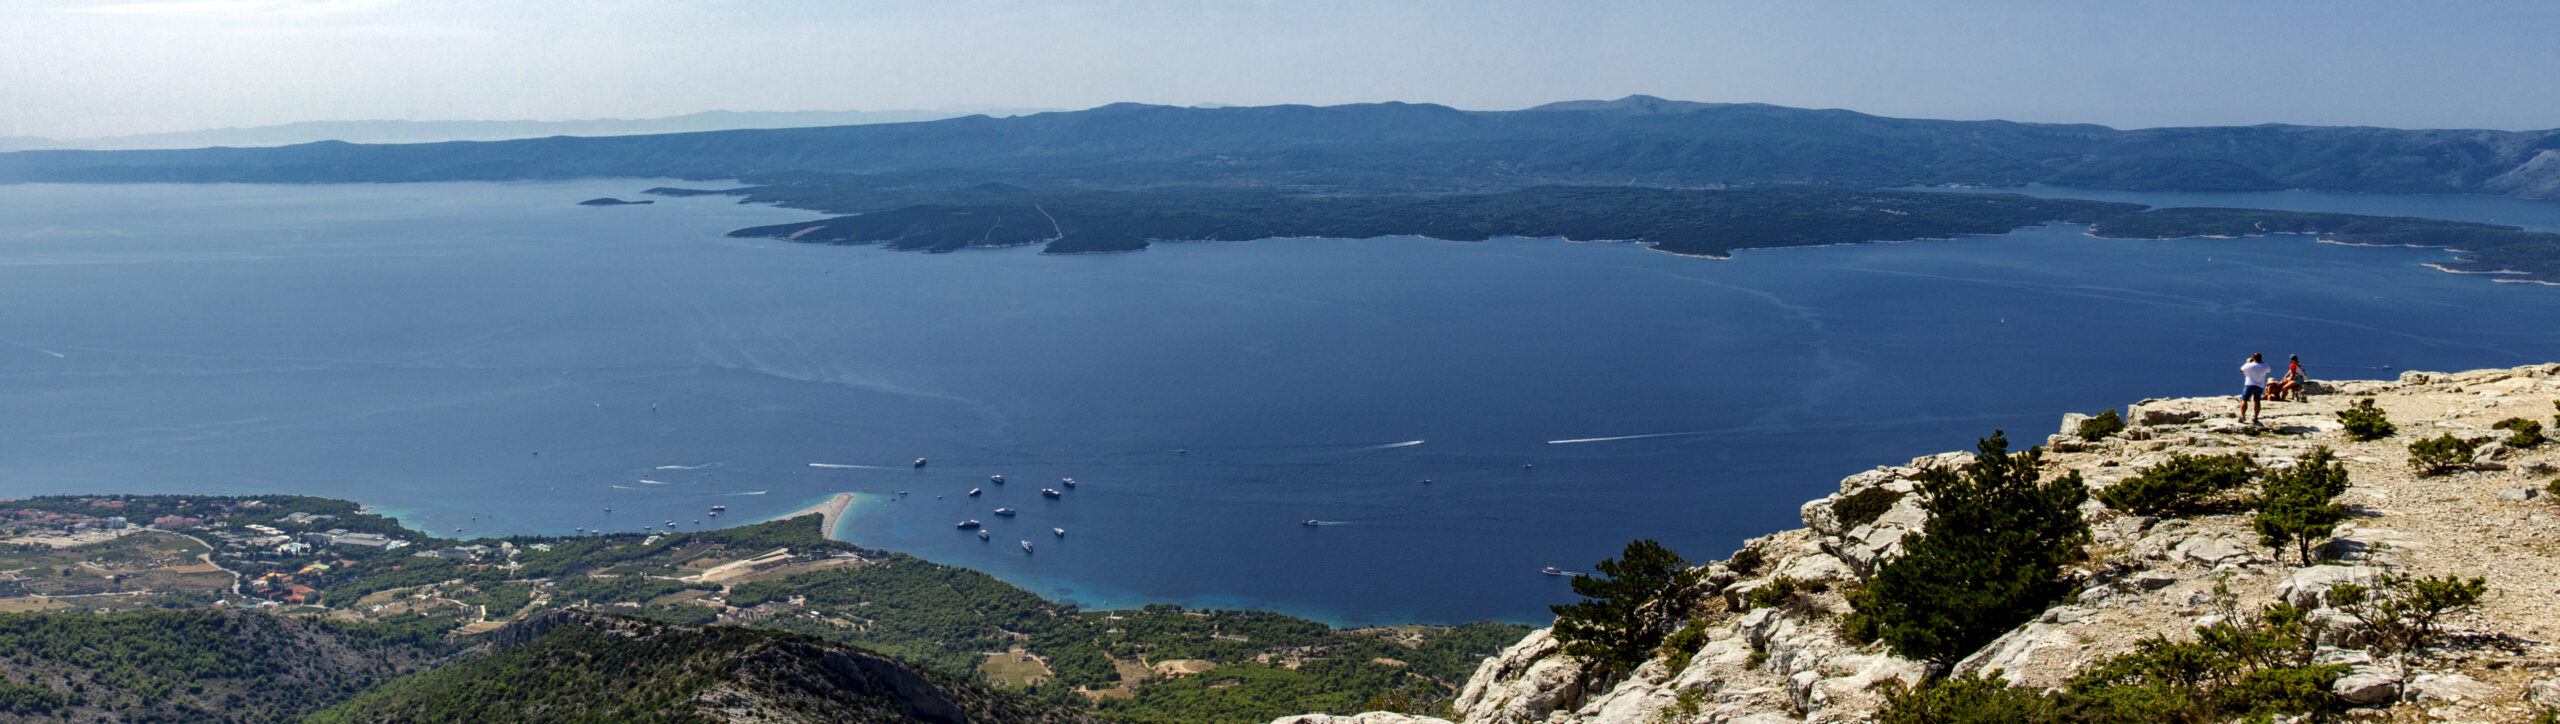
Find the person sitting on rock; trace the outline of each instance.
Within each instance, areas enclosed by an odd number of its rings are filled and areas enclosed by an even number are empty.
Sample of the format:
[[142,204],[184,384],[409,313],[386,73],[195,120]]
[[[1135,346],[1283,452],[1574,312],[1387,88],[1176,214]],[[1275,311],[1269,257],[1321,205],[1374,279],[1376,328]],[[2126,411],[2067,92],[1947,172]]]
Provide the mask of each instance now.
[[2273,371],[2271,367],[2263,362],[2262,353],[2253,353],[2240,368],[2244,376],[2244,390],[2241,396],[2240,419],[2256,425],[2260,412],[2261,414],[2269,376]]
[[2270,385],[2267,391],[2267,398],[2272,400],[2298,402],[2302,384],[2307,378],[2297,355],[2289,356],[2289,367],[2284,376]]

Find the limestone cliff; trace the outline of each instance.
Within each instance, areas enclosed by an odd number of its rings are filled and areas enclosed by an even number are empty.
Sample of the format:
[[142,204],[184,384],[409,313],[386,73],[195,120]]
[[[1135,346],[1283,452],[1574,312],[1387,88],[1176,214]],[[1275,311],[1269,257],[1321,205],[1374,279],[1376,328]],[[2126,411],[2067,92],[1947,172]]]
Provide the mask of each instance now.
[[[2230,397],[2144,400],[2127,409],[2128,430],[2091,443],[2072,436],[2083,416],[2070,414],[2047,443],[2047,474],[2078,470],[2094,492],[2178,454],[2247,454],[2262,470],[2287,468],[2320,446],[2330,447],[2349,470],[2353,486],[2339,499],[2353,514],[2320,549],[2327,560],[2309,568],[2260,544],[2246,511],[2165,520],[2121,514],[2092,501],[2082,509],[2094,533],[2088,562],[2071,572],[2083,591],[1961,661],[1954,672],[1993,672],[2020,684],[2046,688],[2148,636],[2192,637],[2195,627],[2280,599],[2317,608],[2333,583],[2373,581],[2384,572],[2485,577],[2491,591],[2479,606],[2450,622],[2452,644],[2417,659],[2406,673],[2352,647],[2323,647],[2321,662],[2352,665],[2331,691],[2369,716],[2392,720],[2525,721],[2545,707],[2560,707],[2560,559],[2560,509],[2546,495],[2560,471],[2560,441],[2510,448],[2496,422],[2518,417],[2552,426],[2560,387],[2560,364],[2454,373],[2409,372],[2395,381],[2316,382],[2307,401],[2267,403],[2262,427],[2240,424]],[[1615,683],[1585,691],[1584,668],[1542,629],[1482,663],[1452,705],[1464,724],[1531,722],[1848,722],[1869,719],[1882,703],[1881,684],[1920,682],[1925,667],[1839,635],[1844,590],[1899,553],[1902,540],[1925,523],[1913,480],[1925,467],[1962,465],[1970,453],[1946,453],[1862,472],[1842,480],[1839,493],[1803,505],[1804,527],[1754,539],[1745,545],[1763,560],[1746,571],[1721,561],[1706,569],[1716,597],[1710,639],[1676,670],[1660,656]],[[2443,433],[2480,443],[2475,457],[2455,473],[2420,476],[2407,464],[2409,442]],[[2336,412],[2368,396],[2400,427],[2398,435],[2360,442],[2345,435]],[[1819,588],[1783,606],[1742,609],[1750,591],[1782,576]],[[1884,513],[1851,525],[1834,512],[1842,500],[1874,489],[1864,500],[1892,499]],[[1438,721],[1380,716],[1357,721]]]

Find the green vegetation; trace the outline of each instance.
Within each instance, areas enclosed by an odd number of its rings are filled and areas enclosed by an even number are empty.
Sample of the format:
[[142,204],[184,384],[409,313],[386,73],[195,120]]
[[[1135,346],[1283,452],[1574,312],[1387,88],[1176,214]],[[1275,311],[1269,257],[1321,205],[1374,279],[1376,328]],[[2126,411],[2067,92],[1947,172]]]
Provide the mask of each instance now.
[[2031,724],[2148,724],[2156,722],[2209,723],[2235,720],[2264,721],[2277,716],[2326,716],[2344,705],[2328,689],[2349,667],[2311,663],[2322,630],[2300,609],[2277,603],[2248,624],[2219,623],[2197,629],[2192,641],[2153,636],[2073,677],[2063,690],[2049,691],[2015,686],[1993,676],[1972,675],[1932,682],[1913,689],[1889,692],[1877,721],[1893,723],[2016,722]]
[[1902,493],[1881,487],[1871,487],[1842,498],[1832,506],[1832,512],[1839,522],[1841,530],[1851,530],[1870,524],[1889,511],[1904,497]]
[[1592,661],[1600,677],[1615,676],[1643,663],[1666,636],[1689,620],[1704,583],[1702,571],[1659,542],[1647,539],[1630,542],[1619,557],[1601,561],[1595,568],[1599,575],[1575,575],[1571,588],[1585,599],[1575,604],[1550,606],[1557,616],[1552,635],[1564,644],[1563,652]]
[[1747,575],[1756,574],[1759,568],[1765,564],[1765,554],[1754,548],[1745,547],[1736,551],[1726,562],[1727,568],[1738,574]]
[[2078,509],[2088,494],[2077,473],[2039,483],[2040,447],[2012,454],[2002,432],[1979,442],[1979,454],[1959,470],[1932,468],[1918,478],[1923,507],[1932,515],[1921,531],[1904,541],[1905,553],[1882,567],[1850,600],[1854,612],[1843,619],[1844,630],[1857,639],[1881,639],[1899,656],[1948,666],[2040,612],[2070,592],[2071,585],[2061,577],[2063,565],[2081,558],[2090,533]]
[[1710,642],[1715,623],[1707,618],[1694,618],[1670,636],[1666,637],[1656,655],[1666,657],[1668,671],[1676,672],[1684,670],[1697,651]]
[[2456,437],[2448,433],[2432,438],[2418,440],[2408,445],[2408,466],[2422,476],[2435,475],[2453,471],[2468,466],[2477,448],[2471,441]]
[[1820,593],[1828,590],[1827,584],[1818,582],[1808,583],[1789,576],[1781,575],[1768,580],[1748,593],[1744,599],[1745,610],[1752,608],[1785,606],[1796,604],[1800,593]]
[[2345,409],[2335,413],[2346,433],[2354,440],[2371,440],[2395,434],[2396,428],[2377,406],[2373,398],[2366,398]]
[[328,705],[371,685],[422,665],[429,657],[450,650],[440,635],[424,643],[378,625],[337,623],[324,625],[281,617],[233,611],[197,610],[108,614],[0,614],[0,671],[35,682],[58,681],[65,689],[39,683],[10,684],[0,675],[0,711],[19,716],[46,714],[74,721],[104,718],[139,721],[268,721],[287,719]]
[[738,710],[762,719],[817,721],[940,721],[1085,722],[1093,719],[1075,711],[1000,692],[811,637],[733,627],[681,627],[635,619],[579,613],[555,613],[529,621],[523,634],[530,639],[391,683],[309,718],[310,723],[483,721],[498,712],[510,720],[544,722],[713,722],[734,720],[722,712]]
[[2332,605],[2357,620],[2372,636],[2371,649],[2382,655],[2403,656],[2419,653],[2438,639],[2440,621],[2448,615],[2475,607],[2487,591],[2484,579],[2476,577],[2467,580],[2454,576],[2413,577],[2398,573],[2388,574],[2372,588],[2342,583],[2327,594]]
[[[983,574],[823,539],[809,516],[704,532],[453,540],[436,539],[338,501],[294,497],[94,496],[36,498],[12,506],[73,516],[181,516],[195,520],[190,531],[217,543],[211,554],[243,575],[243,593],[288,604],[277,611],[327,613],[312,625],[359,651],[426,651],[479,642],[489,625],[573,606],[602,608],[658,621],[694,625],[722,622],[800,633],[890,652],[953,676],[981,676],[985,653],[1019,647],[1037,659],[1021,669],[1049,671],[1025,693],[1060,706],[1108,708],[1115,717],[1140,720],[1268,721],[1277,709],[1347,713],[1373,698],[1423,709],[1444,705],[1482,658],[1518,640],[1528,627],[1501,623],[1338,630],[1315,621],[1260,611],[1190,611],[1174,605],[1095,613],[1052,602]],[[84,586],[118,594],[79,599],[82,610],[99,606],[203,606],[244,600],[229,589],[231,575],[204,565],[205,545],[166,533],[138,532],[96,545],[59,549],[36,545],[0,548],[0,570],[38,573],[13,585],[53,593]],[[1129,674],[1140,661],[1194,660],[1213,671],[1265,661],[1270,669],[1234,686],[1200,673],[1168,678]],[[398,546],[321,545],[293,554],[274,549],[281,541],[326,540],[325,529],[379,532]],[[721,564],[787,551],[756,570],[730,570],[717,583],[698,576]],[[24,690],[8,696],[30,708],[51,700]],[[1326,695],[1306,702],[1289,698],[1317,690]],[[1085,694],[1109,692],[1096,703]]]
[[1877,713],[1876,723],[1887,724],[2058,724],[2077,721],[2056,697],[2039,690],[2014,686],[1995,676],[1971,674],[1928,682],[1916,687],[1887,689],[1885,704]]
[[2537,421],[2516,417],[2503,420],[2493,425],[2493,429],[2508,430],[2511,434],[2502,441],[2510,447],[2519,449],[2533,447],[2539,444],[2545,439],[2543,435],[2543,426]]
[[2109,408],[2101,413],[2082,421],[2074,433],[2084,441],[2095,442],[2123,431],[2127,424],[2115,409]]
[[[1345,196],[1192,191],[1029,193],[1008,198],[906,205],[846,217],[742,229],[729,235],[836,244],[881,243],[892,249],[947,251],[966,247],[1041,244],[1051,253],[1136,250],[1153,239],[1218,241],[1302,237],[1363,238],[1410,235],[1457,241],[1478,241],[1503,236],[1651,242],[1664,252],[1719,257],[1739,248],[1767,248],[1994,234],[2057,219],[2086,220],[2136,211],[2135,205],[2015,196],[1777,186],[1705,190],[1544,186],[1489,194]],[[840,201],[795,196],[798,202],[832,207]],[[983,199],[985,192],[970,190],[969,197]]]
[[2230,492],[2241,489],[2250,482],[2254,466],[2246,455],[2235,453],[2227,456],[2174,455],[2167,461],[2144,470],[2139,474],[2097,492],[2096,497],[2110,508],[2138,515],[2163,516],[2189,515],[2208,509]]
[[2348,515],[2346,508],[2332,501],[2350,486],[2347,469],[2325,445],[2293,466],[2268,473],[2262,481],[2252,525],[2259,534],[2261,542],[2280,553],[2288,546],[2293,547],[2303,566],[2311,565],[2313,548],[2317,542],[2325,540]]

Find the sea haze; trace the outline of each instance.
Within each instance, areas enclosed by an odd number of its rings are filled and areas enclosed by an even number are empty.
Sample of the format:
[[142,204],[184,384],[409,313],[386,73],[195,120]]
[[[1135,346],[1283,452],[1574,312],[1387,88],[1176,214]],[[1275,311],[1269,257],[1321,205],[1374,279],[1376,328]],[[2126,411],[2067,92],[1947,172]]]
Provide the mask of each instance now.
[[[2324,245],[2301,238],[2109,242],[2065,226],[1951,241],[1742,252],[1725,261],[1673,257],[1633,245],[1509,239],[1467,244],[1408,238],[1161,244],[1141,253],[1052,257],[1021,248],[932,255],[721,238],[729,229],[817,216],[702,197],[603,209],[574,203],[662,184],[657,180],[550,183],[0,186],[0,496],[82,492],[301,493],[356,499],[443,536],[703,526],[779,515],[843,490],[865,495],[841,538],[990,572],[1054,597],[1102,607],[1152,602],[1276,609],[1348,624],[1540,619],[1572,593],[1541,566],[1583,571],[1633,538],[1658,538],[1697,559],[1721,558],[1745,538],[1795,526],[1797,506],[1860,469],[1967,446],[2000,427],[2024,445],[2052,432],[2059,413],[2117,407],[2145,396],[2229,394],[2246,353],[2300,354],[2317,377],[2365,377],[2560,360],[2560,290],[2428,271],[2445,251]],[[2313,194],[2301,201],[2399,215],[2560,219],[2554,205],[2495,199]],[[952,528],[962,518],[987,521],[991,543]]]

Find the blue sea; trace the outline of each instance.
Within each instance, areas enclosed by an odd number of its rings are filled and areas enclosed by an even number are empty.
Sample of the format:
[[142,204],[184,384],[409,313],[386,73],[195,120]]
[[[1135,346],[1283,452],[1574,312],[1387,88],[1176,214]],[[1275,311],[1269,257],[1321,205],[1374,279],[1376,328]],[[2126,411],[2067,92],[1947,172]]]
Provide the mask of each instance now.
[[[1467,243],[1400,238],[1160,244],[1139,254],[1043,256],[1028,247],[934,255],[722,238],[731,229],[816,216],[709,196],[599,209],[575,201],[635,194],[663,179],[567,182],[364,185],[17,185],[0,192],[0,497],[85,492],[298,493],[355,499],[438,535],[557,534],[675,522],[686,529],[768,518],[846,491],[862,496],[840,538],[989,572],[1052,597],[1098,607],[1156,602],[1275,609],[1343,624],[1543,619],[1573,594],[1542,566],[1584,571],[1634,538],[1657,538],[1696,559],[1722,558],[1746,538],[1797,526],[1797,506],[1853,472],[1969,445],[1998,429],[2038,442],[2066,411],[2093,412],[2151,396],[2231,394],[2242,356],[2300,354],[2316,377],[2346,378],[2560,360],[2560,290],[2423,269],[2447,251],[2323,245],[2301,238],[2111,242],[2065,225],[1949,241],[1744,251],[1727,261],[1674,257],[1631,244],[1512,239]],[[2035,189],[2053,195],[2407,214],[2560,227],[2560,205],[2501,199],[2310,194],[2170,195]],[[987,521],[991,543],[953,528],[963,518]]]

